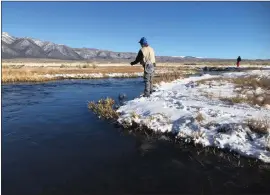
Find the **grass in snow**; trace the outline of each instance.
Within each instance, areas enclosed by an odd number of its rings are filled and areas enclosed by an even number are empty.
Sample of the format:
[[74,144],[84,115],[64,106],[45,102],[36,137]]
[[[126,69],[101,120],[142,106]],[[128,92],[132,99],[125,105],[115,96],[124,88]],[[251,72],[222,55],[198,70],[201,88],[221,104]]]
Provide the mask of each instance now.
[[200,124],[204,119],[204,118],[202,114],[203,113],[198,112],[195,118]]
[[[226,102],[228,102],[232,104],[243,103],[247,103],[251,105],[256,105],[263,106],[269,104],[270,106],[270,77],[262,76],[264,77],[259,77],[255,75],[251,75],[251,76],[244,77],[230,78],[225,78],[219,77],[215,78],[205,79],[197,81],[198,84],[208,85],[210,87],[214,85],[218,85],[221,86],[223,82],[224,83],[231,83],[235,85],[235,90],[233,90],[239,94],[233,97],[214,97],[213,94],[202,92],[204,96],[208,97],[210,99],[216,98]],[[263,90],[265,91],[259,94],[255,92],[259,89],[259,90]]]
[[220,100],[227,102],[231,104],[243,103],[247,103],[248,102],[247,99],[239,96],[236,96],[232,97],[221,97]]
[[265,90],[270,90],[270,77],[261,77],[261,78],[257,76],[251,75],[252,76],[244,77],[240,77],[231,79],[234,84],[238,87],[249,88],[255,89],[259,87]]
[[261,134],[266,134],[270,133],[270,121],[266,119],[257,120],[255,119],[251,119],[247,121],[247,124],[250,130],[256,133]]
[[262,134],[267,135],[268,133],[268,136],[266,138],[266,148],[269,152],[270,150],[270,121],[267,119],[259,119],[261,120],[255,119],[250,119],[248,120],[247,121],[247,125],[251,131],[252,131],[258,134]]

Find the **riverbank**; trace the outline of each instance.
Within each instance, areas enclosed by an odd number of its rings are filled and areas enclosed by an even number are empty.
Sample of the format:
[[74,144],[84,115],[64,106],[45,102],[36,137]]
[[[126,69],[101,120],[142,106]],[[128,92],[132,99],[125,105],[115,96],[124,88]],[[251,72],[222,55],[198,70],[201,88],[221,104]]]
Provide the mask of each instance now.
[[[270,70],[252,70],[254,71],[224,73],[220,75],[210,75],[206,74],[199,77],[192,77],[176,80],[169,83],[163,82],[156,87],[156,91],[148,98],[141,97],[127,102],[117,110],[119,115],[118,122],[126,128],[135,125],[160,133],[170,133],[177,139],[183,139],[187,142],[192,142],[206,147],[211,146],[232,151],[247,157],[255,158],[270,164],[270,138],[269,134],[270,128],[270,108],[268,102],[264,104],[260,105],[256,103],[251,104],[245,101],[227,101],[236,97],[247,98],[251,94],[256,95],[256,92],[263,94],[265,99],[270,99],[270,83],[268,83],[270,74]],[[239,90],[238,83],[229,82],[230,79],[246,80],[251,77],[254,77],[264,81],[260,86],[255,86],[256,89],[250,88],[248,93],[242,94],[241,90]]]

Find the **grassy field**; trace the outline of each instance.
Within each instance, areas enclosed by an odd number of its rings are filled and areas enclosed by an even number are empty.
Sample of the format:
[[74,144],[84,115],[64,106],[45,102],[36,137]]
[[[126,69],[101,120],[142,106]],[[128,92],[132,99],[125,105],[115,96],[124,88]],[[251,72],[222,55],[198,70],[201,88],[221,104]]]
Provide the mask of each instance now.
[[[16,59],[2,59],[2,66],[27,66],[50,67],[82,67],[105,66],[128,66],[130,61],[134,60],[135,59],[131,59],[120,62],[109,62],[108,60],[98,61],[93,60],[83,61],[66,60],[48,59],[23,59],[20,58]],[[158,66],[236,66],[236,60],[213,60],[198,59],[194,60],[184,60],[180,62],[157,62]],[[270,65],[270,60],[244,60],[241,62],[241,66],[259,65],[263,66]]]
[[[94,78],[95,74],[102,74],[104,78],[109,74],[119,74],[118,77],[121,77],[121,74],[125,75],[125,77],[135,77],[139,73],[143,73],[143,66],[110,66],[94,67],[96,68],[90,67],[81,68],[75,67],[29,67],[25,66],[17,67],[8,67],[4,66],[2,69],[2,83],[19,82],[40,82],[61,79],[58,75],[67,76],[64,78],[68,78],[70,74],[73,79],[88,78]],[[156,67],[156,74],[158,75],[155,79],[155,83],[163,81],[171,81],[181,77],[182,75],[196,72],[196,69],[189,69],[181,67]],[[81,76],[84,75],[84,77]]]
[[135,67],[118,67],[110,66],[112,67],[107,67],[103,66],[105,67],[90,68],[86,67],[84,68],[72,67],[68,68],[66,67],[22,67],[18,68],[10,67],[3,67],[2,70],[2,82],[6,83],[7,82],[38,82],[59,79],[55,77],[45,77],[45,75],[67,74],[89,74],[89,75],[97,73],[105,74],[108,73],[130,73],[141,72],[143,71],[142,67],[137,66]]
[[[46,59],[8,59],[2,60],[2,79],[1,79],[3,83],[14,82],[40,82],[59,79],[68,78],[76,79],[87,78],[95,78],[95,74],[101,74],[105,76],[103,77],[108,77],[108,74],[112,74],[114,73],[119,74],[118,77],[121,77],[121,74],[126,74],[125,77],[133,77],[137,74],[143,72],[143,69],[141,65],[132,66],[128,63],[111,63],[109,62],[105,63],[101,63],[86,61],[69,61]],[[163,81],[171,81],[181,77],[187,74],[193,73],[206,66],[234,66],[233,62],[227,62],[229,63],[223,62],[219,64],[216,62],[200,62],[199,65],[197,61],[195,65],[188,65],[184,63],[157,63],[156,73],[160,76],[155,78],[155,83]],[[244,66],[250,67],[251,65],[245,64],[247,65],[242,64],[242,68]],[[59,74],[65,76],[58,77]],[[72,73],[72,77],[68,76]],[[260,66],[258,65],[252,65],[254,66]]]

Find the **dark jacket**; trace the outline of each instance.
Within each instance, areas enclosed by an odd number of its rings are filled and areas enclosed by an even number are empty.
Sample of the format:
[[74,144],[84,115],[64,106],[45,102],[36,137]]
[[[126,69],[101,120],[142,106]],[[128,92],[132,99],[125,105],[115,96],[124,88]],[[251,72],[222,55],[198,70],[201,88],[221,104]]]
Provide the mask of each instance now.
[[140,49],[139,51],[135,60],[136,61],[131,62],[131,65],[134,65],[142,62],[143,61],[143,57],[144,57],[142,52]]
[[241,61],[241,57],[240,56],[237,58],[237,62],[240,62]]

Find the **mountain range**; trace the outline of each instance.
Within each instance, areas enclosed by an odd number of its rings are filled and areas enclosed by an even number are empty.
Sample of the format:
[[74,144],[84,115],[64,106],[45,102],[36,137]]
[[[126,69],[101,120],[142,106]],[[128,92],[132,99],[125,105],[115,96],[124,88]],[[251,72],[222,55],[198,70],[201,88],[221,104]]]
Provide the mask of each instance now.
[[[104,50],[89,48],[72,48],[68,46],[60,44],[53,43],[48,41],[43,41],[36,39],[27,37],[21,38],[12,36],[5,32],[3,32],[1,37],[2,43],[2,58],[6,59],[21,58],[37,58],[50,59],[73,60],[94,60],[117,61],[123,61],[132,60],[136,58],[136,53],[128,52],[116,52]],[[191,59],[202,59],[190,56],[157,56],[157,60],[165,62],[177,61],[181,61]]]
[[[11,36],[7,32],[3,32],[1,37],[2,43],[2,59],[27,58],[37,58],[48,59],[71,60],[83,60],[96,61],[119,62],[125,62],[135,60],[137,53],[127,52],[116,52],[112,51],[89,48],[72,48],[68,46],[60,44],[53,43],[48,41],[42,41],[37,39],[26,37],[22,38]],[[156,56],[157,62],[185,62],[208,61],[228,61],[228,59],[206,58],[197,57],[189,56]]]

